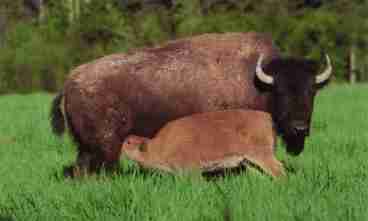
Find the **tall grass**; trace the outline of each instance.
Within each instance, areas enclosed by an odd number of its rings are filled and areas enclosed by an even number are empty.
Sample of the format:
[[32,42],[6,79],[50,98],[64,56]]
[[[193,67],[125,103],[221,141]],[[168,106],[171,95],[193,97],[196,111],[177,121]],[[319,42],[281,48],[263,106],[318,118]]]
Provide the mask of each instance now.
[[[51,135],[48,119],[51,96],[47,94],[19,95],[7,95],[0,98],[0,219],[11,220],[143,220],[224,220],[224,214],[232,220],[324,220],[368,220],[368,214],[368,113],[367,93],[368,85],[340,86],[331,85],[320,93],[316,100],[312,132],[304,152],[300,157],[289,157],[282,146],[278,147],[277,157],[284,161],[289,172],[287,179],[273,180],[252,170],[238,175],[230,175],[213,181],[209,181],[199,176],[176,177],[167,175],[141,173],[133,163],[122,160],[118,174],[111,176],[94,176],[79,180],[71,180],[63,178],[61,168],[75,159],[75,147],[67,136],[60,140]],[[225,198],[220,192],[225,192]]]

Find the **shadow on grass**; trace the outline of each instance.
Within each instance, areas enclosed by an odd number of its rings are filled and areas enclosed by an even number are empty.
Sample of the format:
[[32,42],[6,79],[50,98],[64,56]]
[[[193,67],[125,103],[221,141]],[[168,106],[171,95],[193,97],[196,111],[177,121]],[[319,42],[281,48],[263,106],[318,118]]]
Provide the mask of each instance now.
[[[62,170],[55,171],[49,177],[57,182],[72,181],[82,181],[89,180],[90,178],[98,180],[112,180],[118,177],[128,177],[132,178],[137,177],[144,180],[153,178],[157,179],[172,177],[174,180],[176,176],[171,173],[154,169],[148,169],[138,166],[133,166],[132,165],[125,167],[119,167],[113,171],[109,171],[103,170],[97,173],[82,176],[73,178],[69,177],[65,177]],[[199,173],[206,181],[211,182],[215,182],[219,180],[224,178],[242,175],[246,175],[249,171],[249,167],[253,167],[261,174],[272,179],[272,177],[264,173],[260,168],[255,165],[250,165],[246,166],[242,166],[234,168],[230,168],[219,170]],[[293,165],[284,163],[287,173],[295,174],[297,169],[293,167]]]
[[65,176],[65,172],[64,172],[66,167],[63,168],[65,169],[55,171],[51,174],[50,175],[50,179],[52,179],[56,181],[56,182],[73,181],[82,181],[87,180],[93,177],[93,179],[102,180],[111,180],[117,177],[123,177],[128,176],[133,177],[138,176],[141,178],[145,179],[149,179],[153,177],[161,177],[165,175],[165,173],[163,172],[137,167],[120,168],[120,167],[113,171],[102,170],[96,173],[83,175],[81,176],[75,177],[69,176]]
[[242,166],[238,167],[229,169],[219,170],[208,172],[201,173],[203,174],[201,175],[208,181],[216,181],[221,178],[224,178],[230,176],[235,176],[240,175],[247,172],[247,167],[245,166]]
[[[187,173],[193,175],[193,177],[199,174],[202,177],[207,181],[210,182],[214,182],[218,181],[227,177],[236,176],[244,174],[248,171],[246,166],[242,166],[238,167],[229,169],[217,170],[208,172],[192,173],[194,174],[189,173]],[[171,177],[175,178],[176,176],[180,176],[180,172],[176,175],[175,175],[171,173],[153,169],[148,169],[140,167],[133,167],[135,168],[130,168],[125,170],[121,170],[117,173],[121,176],[139,176],[144,179],[149,179],[153,177],[157,177],[161,178],[163,177],[168,178],[166,177]],[[181,174],[183,175],[188,174],[186,173]]]

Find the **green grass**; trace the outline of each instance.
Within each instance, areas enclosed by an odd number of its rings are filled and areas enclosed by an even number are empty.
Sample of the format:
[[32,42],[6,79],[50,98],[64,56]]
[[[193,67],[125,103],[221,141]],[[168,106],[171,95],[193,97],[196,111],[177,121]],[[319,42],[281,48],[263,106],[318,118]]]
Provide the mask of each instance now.
[[[278,148],[278,158],[285,161],[288,167],[294,170],[286,179],[274,180],[254,172],[228,176],[211,182],[197,176],[185,177],[162,176],[157,174],[143,174],[131,163],[121,161],[120,175],[108,176],[94,176],[79,180],[63,179],[61,168],[75,159],[75,148],[69,138],[59,139],[51,135],[48,117],[49,106],[52,96],[45,94],[21,95],[9,95],[0,97],[0,220],[137,220],[141,221],[150,220],[168,221],[179,220],[224,220],[224,208],[228,207],[231,220],[311,220],[315,221],[338,220],[368,220],[368,85],[358,85],[354,87],[331,85],[328,89],[322,90],[316,101],[313,122],[312,135],[308,140],[305,151],[300,157],[288,157],[283,147]],[[225,195],[221,195],[215,184],[221,188]]]

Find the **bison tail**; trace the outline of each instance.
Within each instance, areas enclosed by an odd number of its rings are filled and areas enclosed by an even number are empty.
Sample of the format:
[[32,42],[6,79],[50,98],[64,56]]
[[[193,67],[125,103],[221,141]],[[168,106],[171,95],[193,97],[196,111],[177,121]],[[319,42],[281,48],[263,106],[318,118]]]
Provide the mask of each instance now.
[[52,103],[50,115],[51,120],[52,132],[58,136],[60,136],[64,133],[65,129],[65,122],[64,115],[62,109],[61,104],[63,100],[63,94],[61,91],[54,99]]

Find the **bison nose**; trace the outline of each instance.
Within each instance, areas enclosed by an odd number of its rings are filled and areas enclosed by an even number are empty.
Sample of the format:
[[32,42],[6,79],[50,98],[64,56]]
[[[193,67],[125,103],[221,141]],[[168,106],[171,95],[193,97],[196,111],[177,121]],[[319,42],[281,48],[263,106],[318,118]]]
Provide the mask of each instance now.
[[296,134],[297,135],[308,136],[309,134],[309,129],[308,125],[307,125],[303,122],[294,122],[293,127],[294,131]]

